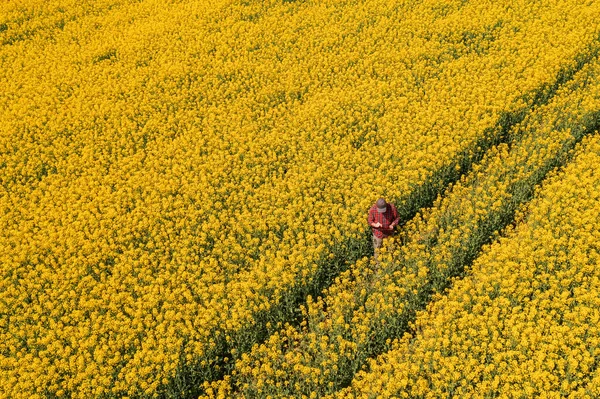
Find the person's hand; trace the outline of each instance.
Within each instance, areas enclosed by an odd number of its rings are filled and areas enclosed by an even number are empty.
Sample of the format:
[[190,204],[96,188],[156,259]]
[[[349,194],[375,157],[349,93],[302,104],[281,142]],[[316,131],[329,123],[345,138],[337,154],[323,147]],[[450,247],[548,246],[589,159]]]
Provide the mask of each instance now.
[[377,222],[375,223],[373,223],[372,226],[376,228],[383,226],[380,224],[382,223]]

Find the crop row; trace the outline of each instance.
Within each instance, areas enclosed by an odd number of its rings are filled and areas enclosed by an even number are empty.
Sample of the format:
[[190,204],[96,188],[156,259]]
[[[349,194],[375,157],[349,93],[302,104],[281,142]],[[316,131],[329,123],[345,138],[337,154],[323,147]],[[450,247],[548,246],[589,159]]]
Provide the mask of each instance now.
[[600,124],[600,87],[598,83],[600,65],[595,58],[562,86],[547,104],[537,107],[520,123],[513,126],[508,133],[507,142],[495,147],[466,175],[439,198],[432,208],[426,209],[405,226],[394,243],[386,246],[379,265],[363,258],[344,272],[319,298],[309,300],[299,327],[289,325],[274,334],[263,344],[255,346],[250,353],[242,355],[231,372],[223,381],[205,385],[210,397],[226,396],[253,397],[300,397],[321,396],[335,391],[348,384],[356,372],[365,366],[368,359],[390,348],[391,341],[406,332],[417,311],[424,308],[433,293],[443,292],[452,277],[459,275],[477,256],[482,246],[488,243],[511,222],[518,207],[530,199],[537,184],[541,182],[549,171],[567,162],[570,152],[584,136],[593,132]]
[[600,179],[596,166],[600,164],[600,137],[596,134],[587,138],[579,145],[573,162],[545,182],[533,201],[518,213],[520,223],[506,232],[506,236],[485,249],[464,279],[456,282],[446,296],[441,296],[416,318],[413,334],[408,334],[394,344],[394,349],[372,362],[369,372],[361,372],[349,388],[339,394],[337,398],[409,398],[437,398],[453,396],[476,398],[506,397],[591,398],[600,395],[600,373],[596,370],[600,358],[599,299],[597,293],[600,288],[600,252],[599,243]]
[[[3,194],[0,198],[0,240],[1,388],[11,397],[60,396],[179,395],[221,375],[224,366],[293,316],[298,301],[326,286],[347,264],[329,258],[353,260],[366,253],[364,212],[378,195],[393,197],[405,218],[464,171],[504,134],[502,115],[522,115],[551,92],[558,76],[567,76],[590,56],[589,45],[596,39],[597,6],[564,1],[538,3],[437,1],[418,2],[351,1],[347,2],[131,2],[66,22],[59,30],[32,29],[30,37],[1,46],[0,135]],[[18,33],[19,25],[6,19],[3,38]]]

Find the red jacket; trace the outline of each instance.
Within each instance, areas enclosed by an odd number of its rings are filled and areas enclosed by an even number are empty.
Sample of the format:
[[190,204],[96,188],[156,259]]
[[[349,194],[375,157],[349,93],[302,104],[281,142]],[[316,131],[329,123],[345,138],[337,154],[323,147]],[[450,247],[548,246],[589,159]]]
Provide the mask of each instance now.
[[[377,209],[376,205],[374,205],[370,208],[368,218],[368,222],[372,229],[374,235],[379,238],[384,238],[389,236],[393,234],[393,227],[389,226],[393,224],[394,226],[398,224],[400,219],[396,208],[392,203],[388,203],[386,207],[386,211],[383,213],[379,213]],[[378,221],[383,226],[375,228],[370,225],[373,223],[377,223]]]

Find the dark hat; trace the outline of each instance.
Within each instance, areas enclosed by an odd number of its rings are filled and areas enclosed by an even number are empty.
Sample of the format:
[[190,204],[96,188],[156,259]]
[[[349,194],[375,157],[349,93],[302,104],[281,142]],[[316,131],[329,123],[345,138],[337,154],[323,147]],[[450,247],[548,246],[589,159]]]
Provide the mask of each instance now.
[[376,203],[377,211],[380,213],[384,213],[387,209],[387,204],[384,198],[379,198]]

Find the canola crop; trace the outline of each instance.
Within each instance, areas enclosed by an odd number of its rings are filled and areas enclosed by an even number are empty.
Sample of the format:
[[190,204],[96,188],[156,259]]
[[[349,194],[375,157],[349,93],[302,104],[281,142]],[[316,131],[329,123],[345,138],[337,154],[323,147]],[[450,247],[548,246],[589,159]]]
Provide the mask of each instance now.
[[415,207],[415,193],[443,189],[444,177],[493,143],[494,128],[504,113],[526,111],[551,91],[556,81],[590,56],[597,34],[598,6],[565,1],[539,3],[436,1],[249,2],[239,1],[33,1],[0,4],[0,179],[4,190],[0,196],[0,274],[0,394],[14,398],[184,395],[220,375],[219,369],[286,319],[299,296],[324,283],[317,281],[333,252],[350,253],[365,233],[364,213],[375,196],[399,197],[398,208],[405,214]]
[[419,315],[414,326],[415,334],[405,336],[394,348],[372,364],[369,373],[360,373],[349,388],[337,397],[385,398],[390,397],[446,397],[450,395],[477,398],[491,397],[549,397],[591,398],[600,395],[600,375],[597,371],[600,337],[596,322],[599,317],[597,292],[600,282],[597,265],[600,261],[598,214],[600,207],[600,176],[596,168],[600,163],[600,138],[597,134],[585,139],[577,149],[574,161],[543,184],[536,197],[519,215],[524,221],[508,231],[507,235],[487,248],[475,262],[467,277],[454,283],[453,288]]
[[287,326],[237,361],[234,369],[223,381],[206,385],[210,397],[226,396],[249,397],[267,396],[284,397],[322,396],[335,391],[348,382],[356,372],[365,366],[367,359],[390,348],[391,340],[402,335],[416,311],[424,307],[430,297],[430,291],[441,292],[448,284],[450,278],[459,274],[477,255],[481,247],[497,236],[498,232],[513,220],[516,209],[531,198],[534,188],[550,170],[567,162],[571,151],[580,140],[600,126],[600,63],[594,58],[562,86],[548,103],[535,109],[520,123],[514,125],[504,143],[490,150],[481,161],[473,166],[472,170],[438,199],[432,208],[425,210],[406,225],[394,243],[388,246],[377,266],[362,259],[344,273],[315,301],[309,299],[300,328]]

